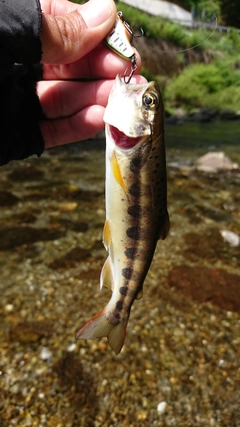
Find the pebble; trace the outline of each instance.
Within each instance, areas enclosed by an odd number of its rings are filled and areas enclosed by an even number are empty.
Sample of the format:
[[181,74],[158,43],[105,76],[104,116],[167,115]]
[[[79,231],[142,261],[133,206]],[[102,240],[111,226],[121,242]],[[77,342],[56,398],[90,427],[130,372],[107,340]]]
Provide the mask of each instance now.
[[63,202],[59,204],[59,210],[63,212],[67,212],[71,211],[70,212],[76,209],[78,205],[78,203],[76,202]]
[[38,395],[38,396],[40,399],[44,399],[45,398],[45,394],[40,392]]
[[157,406],[157,409],[158,413],[163,414],[165,413],[167,407],[167,403],[165,401],[161,401]]
[[51,358],[52,357],[52,353],[47,347],[43,347],[40,353],[40,358],[43,360],[47,360]]
[[67,349],[68,352],[74,352],[75,351],[77,347],[76,343],[73,343],[69,345]]
[[143,410],[139,410],[136,415],[138,421],[145,421],[147,418],[147,412]]
[[221,234],[224,240],[230,244],[230,246],[234,247],[238,247],[240,244],[240,236],[237,234],[229,230],[220,230],[220,234]]
[[7,304],[5,307],[5,311],[10,312],[12,312],[14,310],[14,306],[11,304]]

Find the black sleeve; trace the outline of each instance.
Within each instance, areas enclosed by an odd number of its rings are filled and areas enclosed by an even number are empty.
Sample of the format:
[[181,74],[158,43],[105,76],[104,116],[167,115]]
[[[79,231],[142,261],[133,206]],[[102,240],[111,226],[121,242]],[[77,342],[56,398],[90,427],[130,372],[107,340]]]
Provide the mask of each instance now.
[[41,12],[39,0],[22,0],[18,2],[15,0],[0,0],[0,106],[0,124],[1,128],[0,145],[0,165],[5,164],[14,159],[22,159],[34,154],[41,155],[44,149],[44,145],[41,133],[39,127],[39,121],[43,116],[39,100],[36,93],[36,81],[41,79],[41,44],[40,40],[41,24]]

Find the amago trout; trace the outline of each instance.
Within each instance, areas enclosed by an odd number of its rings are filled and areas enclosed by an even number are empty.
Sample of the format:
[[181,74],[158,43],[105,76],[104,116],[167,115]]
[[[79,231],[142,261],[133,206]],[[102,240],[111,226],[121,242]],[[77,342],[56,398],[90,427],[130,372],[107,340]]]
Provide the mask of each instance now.
[[85,325],[77,334],[77,338],[84,339],[92,339],[107,336],[110,345],[117,355],[123,346],[128,321],[132,304],[136,298],[141,298],[143,284],[152,260],[158,239],[165,239],[169,230],[169,219],[167,209],[166,166],[164,139],[164,117],[163,104],[159,88],[156,82],[152,82],[144,84],[125,84],[118,75],[110,95],[104,117],[106,125],[106,220],[103,232],[103,242],[109,255],[102,269],[100,280],[100,287],[104,285],[112,289],[112,296],[108,304]]

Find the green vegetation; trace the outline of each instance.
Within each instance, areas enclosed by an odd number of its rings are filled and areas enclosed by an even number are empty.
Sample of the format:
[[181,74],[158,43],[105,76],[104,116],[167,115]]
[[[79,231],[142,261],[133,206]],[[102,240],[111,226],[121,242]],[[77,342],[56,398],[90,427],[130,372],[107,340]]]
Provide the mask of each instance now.
[[208,106],[220,111],[225,108],[229,108],[238,111],[240,108],[240,69],[235,68],[234,65],[240,65],[240,64],[228,64],[219,60],[211,64],[195,64],[187,66],[180,75],[176,77],[166,86],[164,94],[167,104],[172,107],[182,107],[186,110],[190,110],[194,107],[199,108]]
[[177,4],[182,7],[189,10],[193,7],[196,14],[200,14],[203,10],[208,14],[216,14],[218,17],[221,14],[222,0],[179,0],[177,1],[172,1],[172,2]]
[[218,22],[223,25],[237,27],[235,28],[240,28],[240,4],[239,0],[171,0],[172,2],[177,4],[182,7],[189,10],[193,7],[195,12],[197,16],[201,16],[201,11],[204,10],[206,14],[215,13],[218,17]]
[[[233,27],[229,33],[220,33],[216,31],[212,34],[203,30],[205,29],[191,30],[158,17],[153,17],[129,6],[121,2],[117,2],[118,9],[122,11],[125,18],[137,32],[140,26],[144,29],[145,36],[155,40],[155,49],[161,51],[160,42],[162,41],[174,43],[168,50],[183,50],[198,45],[193,51],[200,54],[198,63],[189,64],[186,58],[186,52],[182,52],[177,54],[179,66],[174,75],[153,75],[148,69],[147,64],[143,63],[143,73],[147,79],[153,79],[158,81],[162,90],[166,108],[168,111],[172,111],[176,108],[181,107],[188,111],[195,108],[212,107],[218,111],[227,108],[233,109],[235,111],[240,110],[240,61],[239,57],[240,43],[240,35]],[[212,61],[209,63],[202,63],[205,54]],[[156,61],[154,50],[152,53],[152,61]],[[161,59],[164,60],[164,54]],[[140,46],[139,50],[141,54]]]

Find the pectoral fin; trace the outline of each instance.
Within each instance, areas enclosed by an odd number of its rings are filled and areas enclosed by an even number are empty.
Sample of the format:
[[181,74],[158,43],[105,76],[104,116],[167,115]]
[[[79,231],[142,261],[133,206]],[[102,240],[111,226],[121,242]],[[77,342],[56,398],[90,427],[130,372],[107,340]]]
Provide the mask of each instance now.
[[127,195],[127,188],[125,184],[123,179],[118,161],[116,155],[115,151],[113,151],[112,155],[110,160],[111,164],[112,171],[115,178],[118,183],[122,188]]

